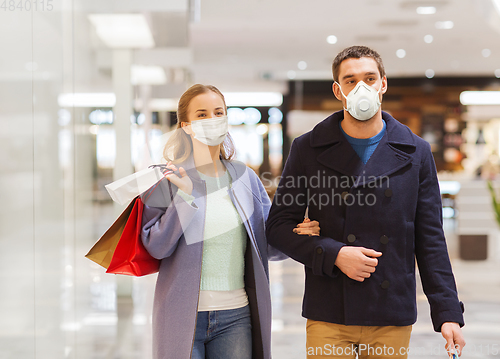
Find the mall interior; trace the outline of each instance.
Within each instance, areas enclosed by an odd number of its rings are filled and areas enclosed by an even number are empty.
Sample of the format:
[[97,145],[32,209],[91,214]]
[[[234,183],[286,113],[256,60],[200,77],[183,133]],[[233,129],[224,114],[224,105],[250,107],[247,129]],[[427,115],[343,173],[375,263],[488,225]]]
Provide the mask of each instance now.
[[[463,358],[500,358],[500,210],[491,205],[500,192],[500,0],[360,0],[356,1],[304,0],[0,0],[0,199],[0,288],[0,359],[50,358],[113,359],[152,359],[152,306],[156,274],[138,277],[111,274],[84,256],[125,208],[112,200],[104,186],[154,164],[164,163],[162,149],[176,123],[177,100],[188,87],[197,83],[216,85],[226,98],[230,128],[238,159],[253,169],[262,179],[272,197],[293,140],[343,106],[332,94],[332,61],[341,50],[352,45],[367,45],[380,53],[387,73],[389,91],[383,96],[382,108],[430,144],[438,172],[443,208],[443,223],[459,296],[465,305],[463,334],[467,343]],[[305,319],[301,315],[305,268],[289,259],[270,263],[270,284],[273,310],[272,353],[274,359],[305,359]],[[427,300],[417,277],[418,320],[413,327],[409,358],[446,358],[442,335],[433,331]]]

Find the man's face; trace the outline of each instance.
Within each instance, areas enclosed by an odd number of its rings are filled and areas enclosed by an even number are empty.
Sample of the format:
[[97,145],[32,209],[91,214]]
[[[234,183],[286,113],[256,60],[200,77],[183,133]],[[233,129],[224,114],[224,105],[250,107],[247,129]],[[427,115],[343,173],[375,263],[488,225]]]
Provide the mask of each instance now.
[[346,97],[355,87],[359,81],[363,81],[368,85],[373,87],[376,91],[380,90],[379,97],[382,102],[382,96],[387,90],[387,79],[385,76],[381,78],[377,63],[373,58],[367,57],[363,57],[361,58],[350,58],[343,61],[339,67],[338,82],[342,88],[340,88],[338,84],[334,83],[332,88],[333,92],[337,99],[341,100],[344,108],[346,107],[346,99],[341,95],[341,89]]

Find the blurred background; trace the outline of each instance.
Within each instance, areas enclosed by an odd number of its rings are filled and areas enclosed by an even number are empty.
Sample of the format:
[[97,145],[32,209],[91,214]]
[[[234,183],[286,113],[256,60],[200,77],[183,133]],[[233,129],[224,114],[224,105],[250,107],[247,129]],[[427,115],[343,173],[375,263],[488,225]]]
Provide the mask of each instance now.
[[[465,304],[466,358],[500,357],[500,232],[487,183],[489,179],[497,189],[500,143],[500,0],[359,0],[355,1],[293,0],[0,0],[0,287],[0,358],[151,358],[151,310],[155,275],[138,278],[111,275],[83,256],[123,209],[112,202],[103,185],[161,161],[162,143],[176,121],[177,98],[193,83],[214,84],[224,93],[238,158],[259,173],[271,196],[293,140],[342,106],[332,93],[331,63],[338,52],[351,45],[366,45],[378,51],[384,60],[389,86],[381,107],[431,144],[440,179],[445,230],[460,297]],[[303,287],[303,266],[289,260],[270,264],[273,305],[273,358],[305,358],[305,320],[300,316]],[[444,357],[444,339],[432,330],[426,298],[418,288],[419,318],[413,329],[410,358]]]

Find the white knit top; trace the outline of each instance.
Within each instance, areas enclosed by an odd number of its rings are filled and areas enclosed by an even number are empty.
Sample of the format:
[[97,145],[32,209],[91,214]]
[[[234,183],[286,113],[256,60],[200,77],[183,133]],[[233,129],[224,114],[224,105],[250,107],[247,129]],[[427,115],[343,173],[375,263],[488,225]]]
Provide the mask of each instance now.
[[[247,236],[246,230],[238,213],[228,194],[231,184],[231,179],[227,171],[221,177],[211,177],[199,172],[201,179],[205,181],[207,189],[202,268],[198,311],[234,309],[248,305],[248,299],[244,287],[244,257],[246,248]],[[194,198],[179,190],[180,195],[191,204]]]

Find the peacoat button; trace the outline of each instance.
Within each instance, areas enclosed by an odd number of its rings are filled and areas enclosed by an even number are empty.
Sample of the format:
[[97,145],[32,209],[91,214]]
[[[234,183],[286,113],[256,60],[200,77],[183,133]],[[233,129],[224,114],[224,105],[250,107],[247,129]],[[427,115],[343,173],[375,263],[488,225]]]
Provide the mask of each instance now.
[[346,198],[349,193],[350,192],[345,191],[343,192],[342,192],[341,196],[344,201]]
[[322,254],[323,253],[323,249],[320,247],[319,246],[316,250],[317,255],[318,254]]
[[386,189],[384,193],[387,198],[388,196],[388,198],[392,196],[392,189],[388,188],[389,189]]
[[352,243],[356,240],[356,236],[353,234],[349,234],[347,238],[350,243]]
[[383,244],[387,244],[389,242],[389,238],[385,235],[382,235],[380,238],[380,242]]
[[388,280],[384,280],[381,284],[381,288],[384,289],[388,289],[390,285],[390,282]]

